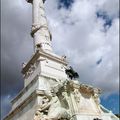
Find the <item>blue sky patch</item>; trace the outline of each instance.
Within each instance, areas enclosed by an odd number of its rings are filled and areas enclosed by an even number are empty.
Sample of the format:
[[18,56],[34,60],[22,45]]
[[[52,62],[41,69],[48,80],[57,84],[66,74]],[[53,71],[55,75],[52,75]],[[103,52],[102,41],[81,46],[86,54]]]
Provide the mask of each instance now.
[[104,26],[104,27],[109,26],[109,28],[112,24],[112,18],[109,17],[111,16],[108,16],[106,12],[99,11],[97,13],[96,12],[97,18],[101,18],[105,21]]
[[101,97],[101,102],[103,106],[110,110],[114,113],[117,114],[115,113],[119,113],[119,101],[120,99],[119,98],[120,96],[116,94],[112,94],[114,95],[111,95],[108,97],[107,98]]
[[72,5],[74,2],[74,0],[58,0],[58,9],[64,8],[69,9]]

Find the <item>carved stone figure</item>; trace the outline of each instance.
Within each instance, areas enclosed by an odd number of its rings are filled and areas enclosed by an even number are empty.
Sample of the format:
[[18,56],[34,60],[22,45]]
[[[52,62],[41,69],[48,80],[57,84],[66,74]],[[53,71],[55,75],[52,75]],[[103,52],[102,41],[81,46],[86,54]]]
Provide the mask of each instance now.
[[[40,112],[37,112],[38,116],[42,116],[43,119],[43,115],[42,112],[43,114],[46,110],[48,112],[47,115],[44,115],[44,119],[47,120],[59,120],[63,119],[66,120],[70,120],[70,116],[67,110],[63,107],[62,106],[58,97],[53,91],[49,92],[45,91],[45,95],[47,96],[48,100],[48,101],[41,105],[38,111]],[[37,117],[41,120],[44,120],[39,118],[41,117]]]
[[65,71],[68,76],[72,81],[73,77],[75,80],[75,78],[79,78],[79,77],[78,73],[74,71],[72,67],[70,67],[72,66],[68,67]]
[[34,116],[34,119],[32,120],[42,120],[43,116],[43,112],[42,114],[39,110],[37,110]]

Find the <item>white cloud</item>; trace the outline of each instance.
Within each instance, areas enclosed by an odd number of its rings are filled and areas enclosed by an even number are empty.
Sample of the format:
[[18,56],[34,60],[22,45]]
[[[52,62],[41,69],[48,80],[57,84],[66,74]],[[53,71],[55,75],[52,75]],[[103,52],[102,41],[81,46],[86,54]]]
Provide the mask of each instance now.
[[[79,72],[80,76],[80,81],[92,84],[99,87],[105,92],[110,94],[116,92],[118,92],[118,70],[119,62],[118,64],[119,57],[118,59],[119,39],[119,26],[118,28],[119,23],[118,12],[119,10],[117,6],[118,0],[110,0],[112,1],[104,0],[98,0],[93,2],[92,0],[75,0],[75,1],[71,9],[69,10],[64,9],[58,10],[55,2],[51,3],[51,1],[48,1],[46,7],[47,14],[49,22],[53,37],[53,44],[55,51],[61,54],[63,54],[62,53],[67,55],[70,62],[76,69]],[[104,25],[106,21],[104,21],[106,20],[101,18],[97,18],[96,14],[99,10],[104,11],[110,17],[112,16],[113,21],[111,27],[106,30],[105,31]],[[101,58],[102,58],[102,60],[101,64],[97,65],[96,66],[96,62]],[[49,10],[51,14],[49,14]]]
[[114,17],[118,17],[119,15],[119,0],[104,0],[104,5],[103,3],[100,9],[101,10],[106,12],[109,16],[113,18]]

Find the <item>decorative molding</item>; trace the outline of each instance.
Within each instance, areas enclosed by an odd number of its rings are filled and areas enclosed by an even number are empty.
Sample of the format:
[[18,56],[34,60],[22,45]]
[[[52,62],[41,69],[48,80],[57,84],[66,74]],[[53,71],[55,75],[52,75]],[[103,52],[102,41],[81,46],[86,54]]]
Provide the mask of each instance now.
[[[8,114],[3,120],[9,120],[11,118],[20,111],[28,104],[34,99],[32,98],[38,97],[36,96],[42,95],[43,97],[44,93],[45,92],[38,90],[34,90],[36,91],[32,92],[30,96],[28,97],[20,104],[13,110],[9,113]],[[38,95],[38,93],[39,93],[39,94]]]
[[32,87],[38,78],[38,76],[37,76],[33,79],[35,80],[33,80],[24,88],[19,92],[21,93],[17,93],[19,94],[10,102],[13,104],[24,95],[26,91],[28,91],[30,87]]
[[[54,55],[53,55],[50,53],[45,52],[42,50],[40,50],[38,51],[34,54],[30,60],[25,66],[22,70],[21,72],[24,74],[28,71],[31,65],[35,63],[36,59],[37,61],[40,56],[46,58],[57,62],[66,66],[67,66],[68,63],[62,59],[60,58],[62,57],[58,57]],[[39,58],[39,60],[40,60],[40,59]]]

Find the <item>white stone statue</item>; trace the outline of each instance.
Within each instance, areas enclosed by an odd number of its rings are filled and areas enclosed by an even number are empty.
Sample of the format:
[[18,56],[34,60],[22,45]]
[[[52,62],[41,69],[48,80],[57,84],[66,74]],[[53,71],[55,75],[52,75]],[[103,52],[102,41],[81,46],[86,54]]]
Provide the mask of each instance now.
[[[62,106],[59,99],[57,95],[52,91],[51,92],[45,91],[45,97],[46,95],[49,100],[45,102],[45,103],[40,106],[40,107],[36,112],[35,117],[34,115],[34,120],[64,120],[62,119],[66,120],[70,120],[70,116],[67,110],[63,107]],[[47,111],[48,112],[47,115],[45,115],[43,114]]]

